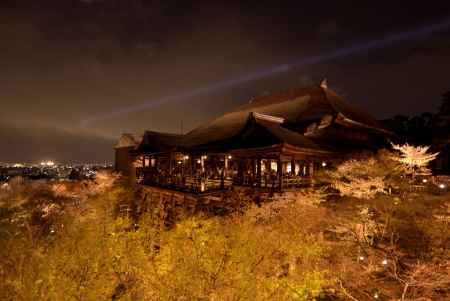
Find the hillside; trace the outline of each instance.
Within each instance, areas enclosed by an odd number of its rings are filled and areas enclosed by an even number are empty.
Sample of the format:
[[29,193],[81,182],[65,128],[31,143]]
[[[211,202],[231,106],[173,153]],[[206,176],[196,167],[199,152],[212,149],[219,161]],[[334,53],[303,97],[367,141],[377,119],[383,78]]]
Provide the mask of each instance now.
[[[414,185],[401,173],[388,173],[397,169],[390,165],[385,156],[380,155],[376,158],[357,160],[342,165],[359,179],[359,186],[349,192],[335,188],[352,183],[352,177],[342,182],[338,174],[342,167],[315,180],[329,181],[331,186],[272,195],[262,192],[238,189],[222,196],[220,206],[201,204],[185,206],[163,201],[161,195],[148,193],[139,188],[131,188],[115,176],[101,173],[94,182],[61,183],[33,182],[16,179],[0,189],[0,299],[6,300],[342,300],[448,300],[450,283],[450,192],[437,186],[443,179],[432,177],[422,185]],[[376,190],[377,177],[382,177],[384,189]],[[364,185],[367,181],[371,184],[364,194]],[[360,164],[368,166],[365,172]]]

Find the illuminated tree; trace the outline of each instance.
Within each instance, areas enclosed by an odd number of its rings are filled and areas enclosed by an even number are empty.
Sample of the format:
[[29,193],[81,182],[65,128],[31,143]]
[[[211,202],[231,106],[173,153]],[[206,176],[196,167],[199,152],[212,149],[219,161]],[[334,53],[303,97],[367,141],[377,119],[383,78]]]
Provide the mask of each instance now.
[[401,145],[392,144],[393,149],[400,151],[400,156],[394,156],[394,160],[396,160],[404,165],[408,174],[412,175],[413,179],[417,174],[427,175],[425,174],[430,174],[428,167],[427,169],[428,164],[436,158],[439,153],[435,153],[431,154],[428,153],[430,146],[414,146],[407,144]]
[[366,160],[356,160],[354,159],[346,161],[337,167],[335,171],[330,172],[333,187],[338,190],[342,196],[350,196],[365,199],[370,199],[374,198],[376,194],[385,192],[386,184],[384,180],[385,176],[384,172],[379,169],[378,161],[373,158]]

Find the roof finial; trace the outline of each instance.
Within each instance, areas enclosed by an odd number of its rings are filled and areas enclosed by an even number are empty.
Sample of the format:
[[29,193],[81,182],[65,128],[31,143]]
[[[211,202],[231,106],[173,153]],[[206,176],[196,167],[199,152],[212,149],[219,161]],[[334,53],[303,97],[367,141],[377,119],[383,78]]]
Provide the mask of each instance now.
[[329,88],[328,87],[327,79],[325,78],[321,81],[320,86],[321,88],[325,89]]

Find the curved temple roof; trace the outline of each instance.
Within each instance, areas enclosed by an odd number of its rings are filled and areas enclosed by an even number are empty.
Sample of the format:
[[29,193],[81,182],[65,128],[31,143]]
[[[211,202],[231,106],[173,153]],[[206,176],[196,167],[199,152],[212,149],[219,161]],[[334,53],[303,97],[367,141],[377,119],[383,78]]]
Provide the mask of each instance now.
[[319,119],[326,115],[336,116],[340,113],[349,119],[368,126],[372,128],[383,130],[379,123],[369,114],[347,103],[333,91],[321,85],[316,85],[308,87],[282,92],[260,97],[254,99],[247,104],[239,107],[234,111],[225,114],[204,125],[198,127],[185,135],[185,141],[188,146],[199,145],[209,143],[213,140],[219,140],[228,139],[237,134],[243,127],[247,121],[248,115],[253,112],[272,116],[282,118],[287,122],[297,123],[300,122],[306,122]]
[[211,147],[224,150],[234,147],[232,141],[243,141],[246,131],[250,131],[249,126],[253,120],[266,135],[275,141],[280,141],[296,147],[319,150],[324,150],[323,146],[317,145],[313,140],[294,130],[286,128],[285,124],[307,124],[320,120],[326,116],[335,118],[344,116],[348,124],[356,124],[383,134],[387,133],[371,115],[345,101],[333,91],[327,88],[326,84],[320,84],[273,94],[252,99],[250,102],[207,123],[198,127],[184,135],[161,133],[150,131],[146,132],[137,150],[145,152],[160,152],[176,149],[193,150]]

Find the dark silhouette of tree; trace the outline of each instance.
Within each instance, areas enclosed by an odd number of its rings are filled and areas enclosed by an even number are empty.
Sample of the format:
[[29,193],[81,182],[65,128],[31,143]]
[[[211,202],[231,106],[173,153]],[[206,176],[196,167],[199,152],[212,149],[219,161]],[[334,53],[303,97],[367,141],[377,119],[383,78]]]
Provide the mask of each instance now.
[[442,95],[442,102],[439,108],[438,114],[441,115],[449,116],[450,114],[450,90],[448,91]]

